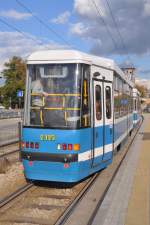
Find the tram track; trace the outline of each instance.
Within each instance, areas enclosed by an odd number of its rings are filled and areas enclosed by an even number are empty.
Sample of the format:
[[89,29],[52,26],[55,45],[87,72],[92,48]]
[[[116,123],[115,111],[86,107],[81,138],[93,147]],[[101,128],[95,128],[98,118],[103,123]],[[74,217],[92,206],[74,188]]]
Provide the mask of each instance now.
[[[46,184],[46,186],[35,185],[32,183],[26,185],[20,188],[16,191],[2,200],[0,202],[0,224],[27,223],[44,225],[55,224],[56,220],[60,217],[61,214],[63,214],[73,206],[71,205],[76,203],[82,198],[83,194],[95,180],[97,176],[97,174],[95,174],[95,175],[72,187],[62,186],[61,188],[59,187],[53,187],[54,183],[52,186],[48,184]],[[18,216],[13,215],[14,210],[14,206],[13,208],[13,212],[12,213],[11,207],[7,206],[6,211],[6,215],[7,213],[7,208],[9,213],[10,210],[10,213],[2,218],[5,210],[3,208],[7,205],[11,204],[11,206],[13,206],[12,201],[16,202],[16,199],[21,197],[22,194],[26,194],[24,193],[28,191],[28,195],[23,198],[28,199],[21,207],[21,209],[30,210],[38,210],[40,215],[44,211],[48,213],[53,214],[56,216],[54,217],[50,217],[50,215],[48,219],[45,219],[46,215],[46,213],[44,217],[45,218],[37,218],[37,214],[32,216],[27,216],[27,214],[22,213],[22,215],[18,217]],[[30,191],[34,186],[34,191]],[[42,198],[44,199],[44,203],[42,203]],[[19,207],[16,211],[17,212],[19,211]],[[22,201],[24,201],[22,197]],[[37,199],[39,199],[38,201],[37,203]]]
[[[68,189],[51,187],[49,184],[44,187],[39,186],[32,183],[30,184],[26,184],[24,187],[20,188],[9,196],[4,199],[0,201],[0,224],[13,224],[13,223],[17,224],[24,223],[46,225],[54,224],[57,225],[61,225],[66,223],[68,219],[73,213],[75,209],[80,202],[96,181],[98,177],[101,177],[101,172],[100,172],[87,179],[80,183]],[[92,212],[88,220],[87,225],[91,225],[95,216],[103,201],[116,175],[128,152],[130,147],[134,140],[142,123],[142,121],[140,125],[134,134],[122,158],[117,166],[109,181],[105,188],[101,194],[101,196],[98,201],[95,208],[91,210]],[[1,215],[1,210],[7,205],[15,200],[23,194],[25,194],[28,189],[28,195],[23,199],[26,199],[25,204],[18,205],[15,210],[11,211],[11,206],[6,212],[6,217],[4,211]],[[28,215],[27,211],[39,211],[40,218],[33,212],[33,215]],[[22,211],[21,215],[17,216],[19,210]],[[31,194],[30,190],[34,186],[35,188]],[[68,190],[69,194],[70,195],[66,194],[65,190]],[[73,195],[69,193],[75,193]],[[42,199],[44,199],[44,204],[42,200]],[[43,215],[45,215],[43,219]]]
[[18,141],[13,141],[15,142],[12,142],[5,144],[1,146],[0,147],[0,160],[4,158],[9,157],[13,155],[18,152],[19,152],[19,147],[16,145],[18,145]]
[[0,155],[0,159],[7,157],[19,152],[19,149],[17,149],[15,150],[1,154]]
[[10,146],[14,144],[17,144],[19,140],[17,139],[13,140],[8,141],[10,142],[6,142],[2,144],[0,144],[0,148],[6,147]]
[[22,194],[28,190],[32,187],[33,187],[33,183],[28,183],[26,184],[15,191],[7,196],[0,200],[0,209],[9,203],[13,200],[15,199]]

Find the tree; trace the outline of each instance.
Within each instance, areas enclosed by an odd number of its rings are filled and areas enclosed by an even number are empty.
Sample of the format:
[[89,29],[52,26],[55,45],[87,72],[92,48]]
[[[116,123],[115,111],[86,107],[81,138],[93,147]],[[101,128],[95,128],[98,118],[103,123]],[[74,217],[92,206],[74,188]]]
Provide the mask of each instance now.
[[146,97],[148,91],[146,87],[143,85],[136,84],[135,87],[140,93],[141,95],[141,97]]
[[[4,105],[8,108],[10,106],[10,102],[12,108],[15,108],[18,103],[17,91],[20,90],[25,90],[25,84],[26,70],[26,66],[25,62],[22,58],[15,56],[8,60],[10,61],[3,64],[5,65],[5,69],[2,72],[2,74],[5,79],[5,84],[4,86],[0,88],[0,96],[3,96],[2,100]],[[22,101],[21,104],[23,108],[23,101],[24,99],[22,97]]]

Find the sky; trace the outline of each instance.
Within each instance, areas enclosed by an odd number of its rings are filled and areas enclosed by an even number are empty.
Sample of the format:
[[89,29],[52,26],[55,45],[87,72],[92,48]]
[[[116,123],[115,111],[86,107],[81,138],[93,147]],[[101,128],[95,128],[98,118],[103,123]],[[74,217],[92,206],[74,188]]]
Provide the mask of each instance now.
[[[68,48],[75,49],[92,54],[113,59],[120,65],[134,65],[137,69],[137,76],[141,79],[150,80],[150,0],[60,0],[0,0],[0,71],[2,71],[4,67],[4,63],[9,61],[10,58],[15,55],[23,57],[25,59],[33,51],[45,49]],[[0,79],[0,86],[3,82],[3,79]]]

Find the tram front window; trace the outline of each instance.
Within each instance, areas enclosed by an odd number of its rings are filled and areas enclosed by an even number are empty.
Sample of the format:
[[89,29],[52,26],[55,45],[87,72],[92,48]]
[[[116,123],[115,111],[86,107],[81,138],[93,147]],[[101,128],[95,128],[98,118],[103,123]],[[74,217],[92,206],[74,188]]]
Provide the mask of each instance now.
[[33,126],[37,126],[55,128],[62,128],[79,127],[81,124],[81,117],[80,119],[81,113],[80,111],[81,107],[81,95],[82,65],[78,64],[48,64],[46,65],[29,65],[28,70],[29,71],[28,98],[27,105],[28,125]]

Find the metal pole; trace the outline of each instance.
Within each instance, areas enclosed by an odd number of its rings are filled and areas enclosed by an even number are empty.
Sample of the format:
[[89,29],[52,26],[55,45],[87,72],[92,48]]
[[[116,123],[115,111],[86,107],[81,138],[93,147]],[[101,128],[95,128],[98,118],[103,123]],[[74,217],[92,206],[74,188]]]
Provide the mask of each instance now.
[[19,138],[19,160],[21,163],[22,159],[21,155],[22,147],[22,122],[18,122],[18,126]]
[[19,110],[21,107],[21,97],[19,97]]
[[11,96],[9,99],[9,107],[11,110]]

